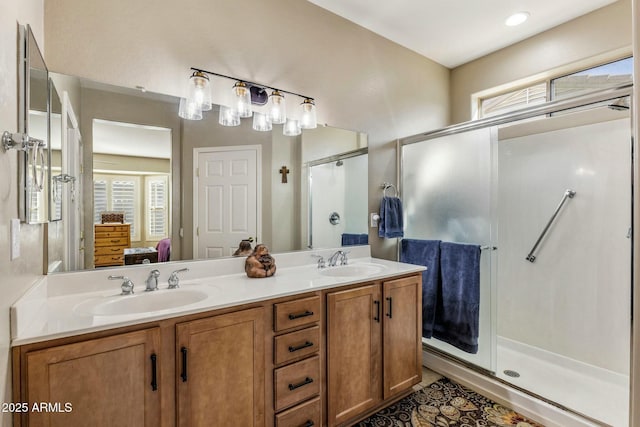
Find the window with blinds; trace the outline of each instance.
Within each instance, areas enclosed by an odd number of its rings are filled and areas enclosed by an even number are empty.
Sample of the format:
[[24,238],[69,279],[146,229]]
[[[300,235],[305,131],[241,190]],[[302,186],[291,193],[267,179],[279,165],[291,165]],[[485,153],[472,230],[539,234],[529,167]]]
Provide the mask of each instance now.
[[146,177],[146,204],[147,228],[146,230],[147,240],[159,240],[168,236],[168,202],[167,191],[168,181],[166,176]]
[[101,213],[108,211],[125,212],[125,222],[130,224],[131,236],[132,241],[141,241],[140,222],[140,209],[138,206],[140,199],[139,193],[140,189],[140,177],[115,175],[111,176],[100,176],[94,175],[94,223],[101,223]]
[[483,98],[479,99],[479,117],[489,117],[518,110],[528,106],[542,104],[549,100],[556,100],[581,95],[596,90],[613,87],[632,82],[633,70],[633,58],[629,57],[615,61],[579,71],[530,86],[516,89],[500,95]]
[[546,103],[547,89],[546,81],[538,84],[523,88],[518,89],[510,92],[489,98],[485,98],[481,100],[481,117],[489,117],[510,112],[530,106]]

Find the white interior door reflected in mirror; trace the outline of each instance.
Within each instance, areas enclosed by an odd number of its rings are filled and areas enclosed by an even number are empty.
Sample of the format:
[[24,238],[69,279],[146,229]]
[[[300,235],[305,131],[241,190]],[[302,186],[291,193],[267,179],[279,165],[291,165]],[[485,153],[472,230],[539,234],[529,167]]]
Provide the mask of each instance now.
[[248,236],[261,236],[261,146],[215,147],[194,149],[194,164],[197,165],[194,171],[194,258],[211,258],[232,255],[238,247],[240,242]]

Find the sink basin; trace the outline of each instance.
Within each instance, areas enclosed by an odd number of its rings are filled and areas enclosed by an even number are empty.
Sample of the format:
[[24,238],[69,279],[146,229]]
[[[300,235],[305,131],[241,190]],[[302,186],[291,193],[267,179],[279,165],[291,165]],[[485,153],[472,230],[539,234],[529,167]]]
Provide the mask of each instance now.
[[355,264],[343,266],[330,267],[320,270],[321,275],[333,277],[367,277],[381,272],[387,267],[377,264],[361,263],[359,264]]
[[74,309],[76,313],[103,316],[123,315],[149,312],[163,310],[185,306],[204,300],[209,296],[205,293],[200,291],[176,289],[178,290],[166,290],[150,292],[143,292],[132,295],[121,295],[105,297],[92,298],[77,305]]

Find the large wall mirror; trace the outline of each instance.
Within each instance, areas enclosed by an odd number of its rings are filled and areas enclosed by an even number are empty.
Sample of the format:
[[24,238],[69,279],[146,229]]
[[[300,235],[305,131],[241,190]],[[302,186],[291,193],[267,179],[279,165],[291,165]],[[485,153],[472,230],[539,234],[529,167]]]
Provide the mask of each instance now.
[[[367,234],[367,135],[362,133],[322,126],[296,137],[283,136],[281,127],[275,124],[272,132],[253,131],[250,119],[235,127],[220,126],[216,106],[200,121],[181,120],[177,115],[179,100],[170,96],[108,85],[60,74],[49,73],[62,100],[62,134],[70,120],[65,110],[78,111],[77,122],[79,149],[73,150],[64,135],[60,147],[54,145],[52,151],[53,178],[68,175],[84,207],[67,209],[65,200],[70,198],[71,185],[59,185],[62,196],[60,221],[50,224],[48,254],[62,253],[61,268],[49,272],[182,260],[230,256],[244,238],[267,244],[273,252],[340,246],[343,234]],[[334,238],[314,241],[313,234],[325,232],[312,229],[312,207],[321,201],[328,205],[335,199],[335,210],[340,211],[342,226]],[[254,189],[245,190],[234,184],[226,191],[224,173],[238,177],[246,173]],[[322,175],[313,171],[319,164],[341,161],[339,170]],[[71,173],[64,167],[75,155],[83,165],[83,173]],[[52,238],[51,229],[62,230],[63,239]],[[68,262],[79,253],[84,254],[82,262]],[[67,248],[61,252],[55,248],[61,245]],[[346,208],[345,199],[354,202]],[[353,208],[359,199],[362,206]],[[63,237],[75,231],[74,237]]]

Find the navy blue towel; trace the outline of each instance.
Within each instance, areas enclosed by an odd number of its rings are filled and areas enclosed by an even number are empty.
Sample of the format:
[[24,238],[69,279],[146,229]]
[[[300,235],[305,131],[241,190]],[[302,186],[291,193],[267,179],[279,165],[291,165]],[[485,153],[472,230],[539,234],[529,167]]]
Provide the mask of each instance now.
[[341,244],[343,246],[366,245],[368,244],[368,234],[358,234],[342,233]]
[[426,240],[404,239],[401,241],[400,262],[410,263],[410,264],[426,266],[428,270],[422,271],[422,336],[426,338],[431,338],[433,333],[438,288],[440,277],[440,240]]
[[404,236],[403,229],[403,212],[401,200],[397,197],[383,197],[381,201],[380,210],[380,216],[378,232],[379,237],[386,238],[400,238]]
[[433,336],[454,346],[468,353],[478,353],[479,318],[480,290],[480,257],[481,251],[479,245],[440,242],[440,257],[441,287],[436,308],[436,314],[433,332]]

